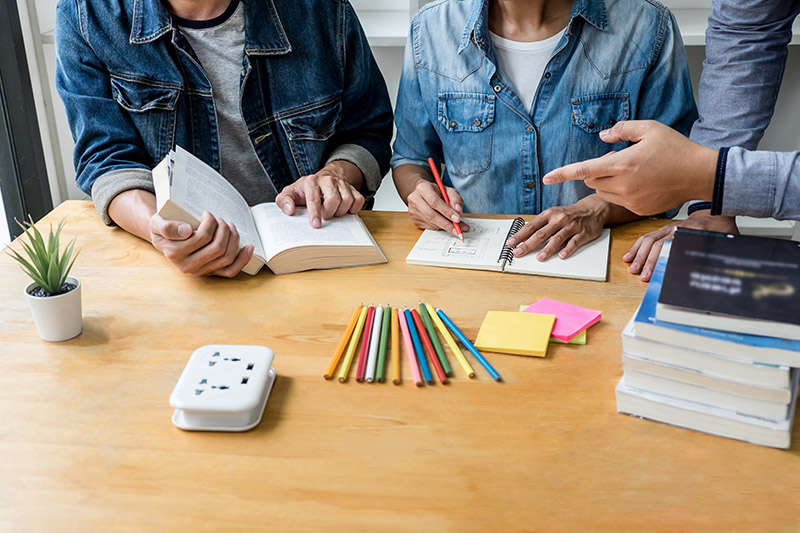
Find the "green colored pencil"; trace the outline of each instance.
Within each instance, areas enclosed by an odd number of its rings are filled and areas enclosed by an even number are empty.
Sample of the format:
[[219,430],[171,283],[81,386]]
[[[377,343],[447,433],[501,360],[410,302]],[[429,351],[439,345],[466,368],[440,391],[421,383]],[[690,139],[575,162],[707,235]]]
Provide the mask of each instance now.
[[419,310],[424,325],[443,370],[447,376],[452,376],[453,373],[440,342],[434,326],[426,307],[423,302],[419,302]]
[[376,381],[380,383],[384,382],[385,364],[387,346],[390,334],[389,333],[389,329],[391,314],[391,307],[387,305],[384,310],[384,317],[386,317],[383,321],[381,327],[381,333],[376,373]]

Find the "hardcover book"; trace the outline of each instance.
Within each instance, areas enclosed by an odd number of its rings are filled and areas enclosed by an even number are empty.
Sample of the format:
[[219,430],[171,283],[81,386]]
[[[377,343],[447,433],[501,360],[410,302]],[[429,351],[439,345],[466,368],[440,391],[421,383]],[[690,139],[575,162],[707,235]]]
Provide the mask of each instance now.
[[321,228],[310,227],[304,206],[296,208],[294,216],[288,216],[274,203],[262,203],[250,208],[239,192],[222,176],[202,161],[178,145],[153,171],[158,213],[164,218],[189,223],[194,230],[199,226],[202,213],[207,211],[235,225],[240,236],[240,248],[252,243],[255,248],[254,255],[242,271],[254,275],[265,263],[276,275],[314,269],[338,268],[388,262],[383,253],[358,215],[350,214],[324,221]]
[[659,320],[728,331],[800,340],[800,243],[786,240],[698,231],[679,228],[675,234],[655,315]]

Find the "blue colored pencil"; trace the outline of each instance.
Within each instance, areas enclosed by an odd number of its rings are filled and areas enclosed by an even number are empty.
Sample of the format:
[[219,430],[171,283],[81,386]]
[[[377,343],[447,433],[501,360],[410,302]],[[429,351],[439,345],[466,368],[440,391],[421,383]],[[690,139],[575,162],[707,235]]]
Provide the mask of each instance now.
[[408,308],[404,308],[404,314],[415,349],[418,359],[420,368],[421,368],[425,381],[430,385],[435,383],[433,379],[428,365],[425,356],[418,333],[417,332],[412,316]]
[[501,377],[498,373],[468,339],[454,323],[444,312],[443,310],[436,308],[436,312],[452,332],[460,341],[475,357],[479,362],[496,381],[501,381]]

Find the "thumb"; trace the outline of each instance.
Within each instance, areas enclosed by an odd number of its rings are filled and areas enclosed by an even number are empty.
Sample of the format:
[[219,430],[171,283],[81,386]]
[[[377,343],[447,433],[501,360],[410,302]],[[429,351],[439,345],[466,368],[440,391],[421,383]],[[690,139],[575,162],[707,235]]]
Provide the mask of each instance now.
[[150,224],[152,233],[160,235],[166,239],[171,240],[184,240],[191,236],[192,232],[192,227],[187,223],[174,220],[165,220],[159,215],[154,215],[151,219]]
[[623,141],[627,141],[636,143],[642,140],[646,133],[651,127],[651,121],[634,120],[632,121],[624,121],[618,122],[610,129],[604,130],[599,133],[600,138],[605,142],[611,144]]

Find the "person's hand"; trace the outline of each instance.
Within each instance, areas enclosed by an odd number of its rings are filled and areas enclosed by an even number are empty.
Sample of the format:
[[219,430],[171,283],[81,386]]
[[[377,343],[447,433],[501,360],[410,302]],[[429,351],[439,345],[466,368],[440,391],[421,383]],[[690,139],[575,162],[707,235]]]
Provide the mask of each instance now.
[[[323,221],[349,213],[358,213],[365,203],[365,197],[351,184],[353,172],[360,172],[355,165],[342,161],[333,161],[316,173],[302,177],[292,184],[287,186],[283,190],[276,198],[276,204],[288,215],[293,215],[296,205],[307,205],[310,225],[315,228],[320,228]],[[350,172],[352,177],[347,177]]]
[[628,252],[623,257],[623,261],[631,263],[628,272],[634,275],[639,275],[642,281],[649,281],[653,272],[659,255],[665,241],[670,241],[677,227],[719,232],[738,234],[738,230],[734,218],[723,216],[711,216],[707,210],[701,210],[693,213],[685,220],[668,224],[659,229],[639,237]]
[[607,143],[626,141],[637,143],[620,151],[607,154],[602,157],[568,165],[551,171],[542,178],[546,185],[572,180],[583,180],[588,187],[595,189],[600,197],[607,201],[627,208],[640,215],[650,215],[660,213],[676,207],[689,200],[712,200],[718,151],[695,143],[669,127],[654,121],[627,121],[618,123],[610,129],[600,132],[600,138]]
[[163,253],[165,257],[183,273],[198,276],[214,275],[225,277],[235,277],[248,262],[253,255],[254,247],[250,244],[239,251],[239,234],[233,224],[215,217],[207,212],[203,212],[199,226],[194,232],[188,224],[173,220],[167,220],[156,214],[150,218],[150,239],[154,247]]
[[514,248],[513,253],[515,257],[521,257],[533,251],[543,244],[546,243],[536,257],[540,261],[544,261],[557,252],[560,259],[566,259],[582,246],[592,241],[600,235],[611,207],[596,195],[590,195],[572,205],[552,207],[542,212],[524,226],[514,235],[507,240],[506,244]]
[[445,188],[452,207],[445,202],[436,184],[421,178],[407,198],[408,211],[412,221],[421,229],[441,229],[456,235],[453,222],[459,223],[463,233],[469,231],[469,226],[460,220],[463,213],[463,200],[456,189],[449,187]]

